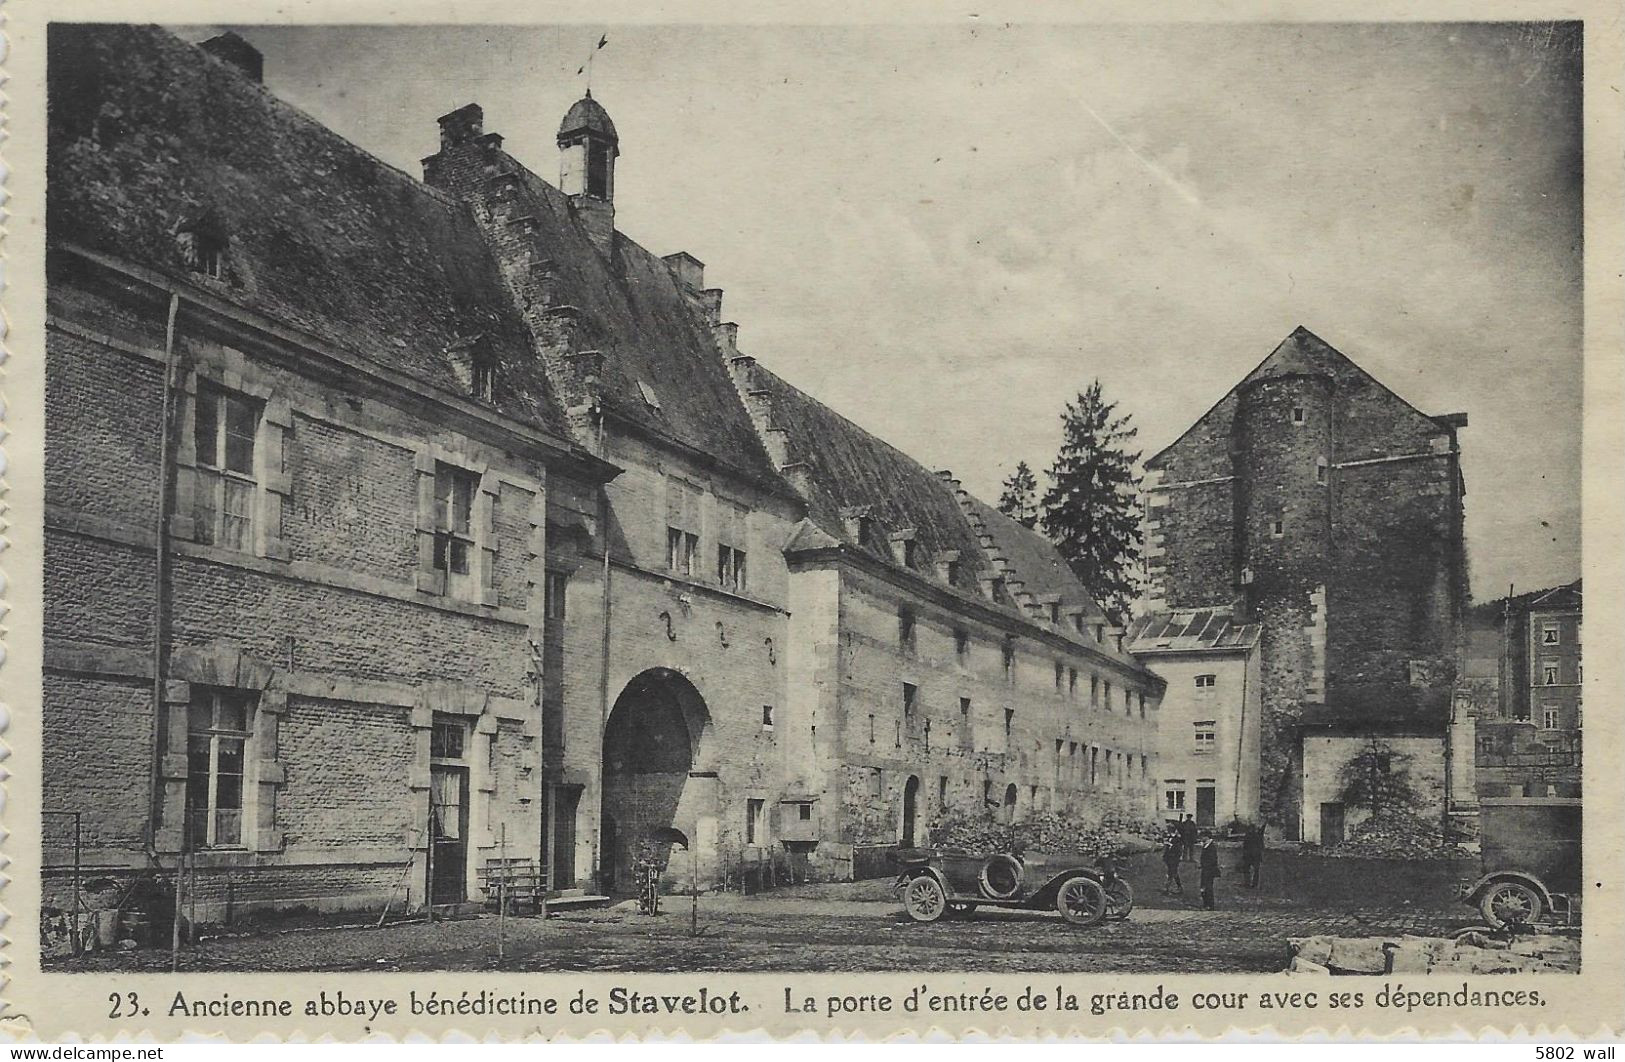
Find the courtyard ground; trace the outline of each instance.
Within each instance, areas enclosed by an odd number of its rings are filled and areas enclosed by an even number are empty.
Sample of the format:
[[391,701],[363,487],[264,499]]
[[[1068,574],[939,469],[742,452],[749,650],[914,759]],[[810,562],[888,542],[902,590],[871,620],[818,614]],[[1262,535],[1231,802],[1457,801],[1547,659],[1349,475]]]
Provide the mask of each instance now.
[[[644,916],[628,906],[506,921],[504,958],[497,957],[498,925],[494,916],[428,924],[260,931],[205,939],[182,955],[183,970],[206,970],[831,971],[865,970],[1095,972],[1228,972],[1281,970],[1287,962],[1287,938],[1314,935],[1442,934],[1475,922],[1475,912],[1455,900],[1453,884],[1475,872],[1471,860],[1407,861],[1331,858],[1285,850],[1270,851],[1260,889],[1243,888],[1232,850],[1226,850],[1216,912],[1201,911],[1192,863],[1182,868],[1186,894],[1164,896],[1162,865],[1153,853],[1133,859],[1124,874],[1135,887],[1137,906],[1129,920],[1081,930],[1066,925],[1054,913],[987,910],[922,926],[906,919],[887,879],[795,887],[755,895],[709,894],[699,897],[699,936],[690,935],[690,897],[665,896],[660,916]],[[56,970],[168,969],[166,950],[97,953],[49,963]]]

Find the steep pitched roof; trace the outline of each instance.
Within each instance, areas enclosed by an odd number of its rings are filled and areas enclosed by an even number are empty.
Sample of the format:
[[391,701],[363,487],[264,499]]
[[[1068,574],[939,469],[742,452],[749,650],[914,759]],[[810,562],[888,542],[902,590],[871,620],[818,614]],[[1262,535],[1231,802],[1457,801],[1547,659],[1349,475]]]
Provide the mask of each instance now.
[[1080,581],[1052,543],[1039,533],[1001,512],[993,506],[967,493],[965,499],[971,507],[976,522],[993,539],[995,548],[1005,557],[1024,584],[1024,589],[1042,601],[1048,599],[1058,600],[1064,609],[1082,607],[1087,620],[1106,620],[1106,613]]
[[[950,551],[959,552],[956,588],[971,593],[978,592],[978,576],[988,569],[987,560],[958,503],[938,476],[905,454],[758,365],[748,368],[749,389],[768,399],[772,428],[786,433],[786,463],[806,468],[803,491],[810,520],[831,539],[888,560],[895,560],[884,535],[912,528],[921,563],[930,572],[935,557]],[[843,514],[860,509],[873,519],[879,537],[860,542]]]
[[1180,436],[1146,461],[1146,469],[1157,470],[1163,468],[1174,451],[1192,435],[1205,435],[1217,430],[1227,431],[1234,414],[1238,392],[1259,381],[1297,375],[1329,376],[1341,385],[1353,384],[1377,387],[1413,419],[1415,428],[1442,435],[1448,429],[1433,417],[1425,414],[1383,385],[1346,355],[1300,324],[1261,362],[1228,391]]
[[617,230],[604,252],[594,242],[567,195],[503,152],[499,164],[518,179],[512,217],[527,217],[550,260],[553,303],[574,307],[580,313],[576,349],[601,352],[598,400],[611,415],[715,459],[772,490],[786,494],[790,492],[761,443],[719,353],[710,326],[678,284],[667,263]]
[[1507,614],[1522,615],[1536,608],[1581,608],[1583,600],[1583,580],[1578,579],[1573,582],[1476,603],[1468,611],[1470,625],[1481,628],[1498,626]]
[[[477,346],[496,363],[496,405],[505,412],[563,436],[565,421],[485,242],[466,208],[378,160],[274,96],[235,67],[153,26],[51,24],[48,31],[49,133],[47,227],[51,243],[83,246],[210,289],[219,297],[350,352],[458,394],[469,393],[452,353]],[[228,241],[223,279],[210,283],[189,270],[178,233],[205,225]]]

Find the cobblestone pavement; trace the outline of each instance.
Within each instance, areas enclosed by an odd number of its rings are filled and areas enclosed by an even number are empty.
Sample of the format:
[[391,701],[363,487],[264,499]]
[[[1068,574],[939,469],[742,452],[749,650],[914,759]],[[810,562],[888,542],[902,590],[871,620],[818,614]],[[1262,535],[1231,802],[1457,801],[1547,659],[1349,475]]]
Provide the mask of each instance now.
[[[1343,935],[1442,934],[1473,922],[1473,911],[1454,902],[1446,887],[1458,868],[1440,865],[1423,876],[1433,883],[1403,882],[1405,895],[1371,895],[1394,877],[1382,868],[1328,860],[1330,880],[1351,895],[1329,897],[1300,873],[1277,887],[1221,890],[1219,911],[1201,911],[1193,895],[1168,897],[1160,893],[1161,874],[1138,864],[1129,871],[1141,903],[1128,921],[1075,929],[1051,912],[986,910],[924,926],[907,921],[885,881],[799,888],[757,896],[709,895],[700,898],[700,935],[691,936],[688,897],[666,897],[662,915],[646,917],[623,905],[606,910],[507,920],[503,959],[497,959],[497,920],[490,916],[458,921],[268,933],[207,939],[183,955],[184,970],[441,970],[836,971],[861,970],[1096,972],[1274,971],[1286,966],[1288,938],[1323,933]],[[60,969],[167,969],[167,952],[137,951],[88,956],[54,965]]]

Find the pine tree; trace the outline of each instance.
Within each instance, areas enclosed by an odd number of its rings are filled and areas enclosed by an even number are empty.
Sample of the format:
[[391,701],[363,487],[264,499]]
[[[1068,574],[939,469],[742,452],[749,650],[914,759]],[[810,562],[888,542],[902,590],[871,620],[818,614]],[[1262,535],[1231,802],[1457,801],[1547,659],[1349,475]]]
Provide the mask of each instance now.
[[1000,512],[1016,520],[1028,528],[1033,528],[1038,521],[1037,486],[1035,476],[1025,461],[1020,461],[1013,473],[1003,482],[1003,490],[997,507]]
[[1133,468],[1141,453],[1127,449],[1138,434],[1128,414],[1117,416],[1115,403],[1105,401],[1098,378],[1063,411],[1064,442],[1049,472],[1050,485],[1042,500],[1042,528],[1078,577],[1104,608],[1125,618],[1137,591],[1135,572],[1140,560],[1141,539],[1138,491],[1139,479]]

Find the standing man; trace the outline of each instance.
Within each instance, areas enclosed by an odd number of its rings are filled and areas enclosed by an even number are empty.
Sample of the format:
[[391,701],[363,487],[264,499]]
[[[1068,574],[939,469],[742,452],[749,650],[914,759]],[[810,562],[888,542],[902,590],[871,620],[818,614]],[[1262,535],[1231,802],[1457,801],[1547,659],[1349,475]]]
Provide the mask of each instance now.
[[1264,830],[1261,824],[1250,824],[1244,833],[1242,845],[1242,865],[1246,887],[1255,889],[1259,887],[1262,863],[1264,856]]
[[1215,910],[1214,882],[1220,877],[1218,850],[1211,832],[1202,834],[1199,867],[1202,902],[1204,910]]
[[1195,860],[1198,835],[1198,828],[1192,815],[1186,814],[1178,827],[1184,850],[1184,859],[1189,860]]
[[1165,894],[1183,895],[1183,887],[1179,875],[1179,871],[1184,845],[1178,827],[1170,823],[1163,845],[1162,856],[1166,871],[1166,879],[1162,891]]

